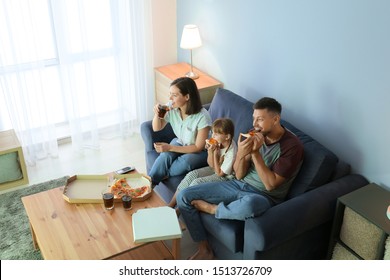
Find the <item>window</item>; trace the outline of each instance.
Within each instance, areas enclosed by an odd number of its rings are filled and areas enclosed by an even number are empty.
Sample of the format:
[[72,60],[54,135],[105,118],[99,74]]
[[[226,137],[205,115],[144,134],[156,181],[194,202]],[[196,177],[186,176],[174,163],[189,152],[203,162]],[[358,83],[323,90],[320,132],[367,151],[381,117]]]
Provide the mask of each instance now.
[[[46,122],[59,126],[68,123],[75,113],[77,118],[88,117],[92,115],[100,116],[98,126],[103,127],[110,124],[108,114],[116,114],[121,110],[120,97],[121,87],[119,83],[118,56],[121,48],[117,39],[119,35],[114,30],[117,18],[113,14],[118,7],[113,6],[118,1],[100,0],[59,0],[54,1],[42,0],[1,0],[0,9],[0,72],[1,85],[0,90],[1,114],[0,130],[10,128],[9,113],[7,109],[14,108],[18,116],[27,116],[18,120],[22,130],[34,127],[38,128]],[[11,102],[22,106],[10,106]],[[25,113],[27,103],[29,112]]]
[[125,136],[139,130],[139,123],[145,120],[151,106],[148,94],[151,90],[152,73],[149,23],[150,17],[150,7],[148,1],[127,0],[0,0],[0,130],[14,128],[22,144],[28,164],[34,164],[36,160],[50,155],[55,157],[58,152],[57,139],[70,136],[74,150],[80,151],[85,148],[99,148],[99,138],[105,134],[109,137]]
[[57,60],[56,47],[56,42],[54,35],[52,16],[48,0],[20,0],[6,1],[2,0],[0,8],[0,32],[2,40],[1,46],[0,59],[3,73],[32,68],[40,63],[47,65]]

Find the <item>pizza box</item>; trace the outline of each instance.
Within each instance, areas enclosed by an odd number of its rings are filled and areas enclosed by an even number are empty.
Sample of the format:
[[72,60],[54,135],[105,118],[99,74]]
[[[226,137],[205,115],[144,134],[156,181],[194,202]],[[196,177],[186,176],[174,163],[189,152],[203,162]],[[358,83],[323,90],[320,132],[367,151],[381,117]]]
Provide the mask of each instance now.
[[176,212],[173,208],[166,206],[161,207],[140,209],[132,215],[132,225],[133,231],[134,243],[139,243],[150,242],[160,240],[176,239],[182,237],[182,232]]
[[[67,202],[72,203],[103,203],[102,194],[110,191],[110,175],[76,175],[69,178],[66,183],[63,193],[63,197]],[[133,201],[143,201],[149,198],[152,194],[151,183],[150,179],[146,176],[140,173],[133,174],[115,175],[114,174],[113,179],[118,179],[125,178],[128,183],[132,188],[136,188],[144,186],[149,186],[148,191],[140,197],[134,198],[133,197]],[[119,198],[114,199],[119,202],[120,198]]]

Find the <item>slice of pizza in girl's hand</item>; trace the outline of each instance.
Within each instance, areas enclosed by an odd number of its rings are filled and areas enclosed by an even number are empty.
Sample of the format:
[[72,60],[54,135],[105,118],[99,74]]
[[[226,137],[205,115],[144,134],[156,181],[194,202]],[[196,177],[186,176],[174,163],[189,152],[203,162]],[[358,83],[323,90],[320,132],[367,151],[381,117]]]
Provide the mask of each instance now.
[[151,194],[151,189],[150,185],[144,185],[140,184],[140,181],[135,182],[135,181],[129,178],[121,178],[114,181],[114,184],[110,186],[110,192],[114,194],[114,198],[116,199],[120,199],[123,195],[128,195],[132,197],[133,201],[141,201],[147,199]]
[[214,145],[218,144],[218,141],[216,139],[212,138],[208,139],[206,139],[206,142],[210,145]]

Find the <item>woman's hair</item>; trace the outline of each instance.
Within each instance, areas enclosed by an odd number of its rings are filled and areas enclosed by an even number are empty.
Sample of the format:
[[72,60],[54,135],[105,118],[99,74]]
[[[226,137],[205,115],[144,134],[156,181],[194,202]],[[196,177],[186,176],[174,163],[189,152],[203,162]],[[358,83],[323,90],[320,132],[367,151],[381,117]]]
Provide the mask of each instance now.
[[212,125],[212,130],[214,133],[218,133],[228,135],[230,134],[232,140],[234,136],[234,124],[232,120],[228,118],[219,118],[215,120]]
[[196,84],[193,79],[186,77],[180,77],[171,82],[170,86],[175,86],[179,89],[180,93],[184,96],[188,94],[189,95],[189,99],[187,104],[187,108],[185,114],[190,115],[198,113],[202,108],[202,106],[198,89]]

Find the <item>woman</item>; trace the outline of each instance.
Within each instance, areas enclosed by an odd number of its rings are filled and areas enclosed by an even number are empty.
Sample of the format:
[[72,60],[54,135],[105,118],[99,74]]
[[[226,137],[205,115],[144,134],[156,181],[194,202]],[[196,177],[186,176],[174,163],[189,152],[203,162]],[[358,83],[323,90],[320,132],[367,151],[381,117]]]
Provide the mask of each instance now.
[[190,171],[207,165],[207,152],[204,150],[205,146],[205,141],[208,137],[211,125],[211,118],[207,110],[202,107],[199,92],[195,83],[191,78],[183,77],[173,81],[170,86],[170,98],[172,109],[168,111],[163,118],[159,118],[159,104],[154,105],[154,115],[152,123],[154,132],[163,129],[169,122],[176,136],[170,143],[154,142],[155,149],[160,154],[154,163],[149,174],[152,180],[154,186],[167,177],[175,176],[185,174]]

